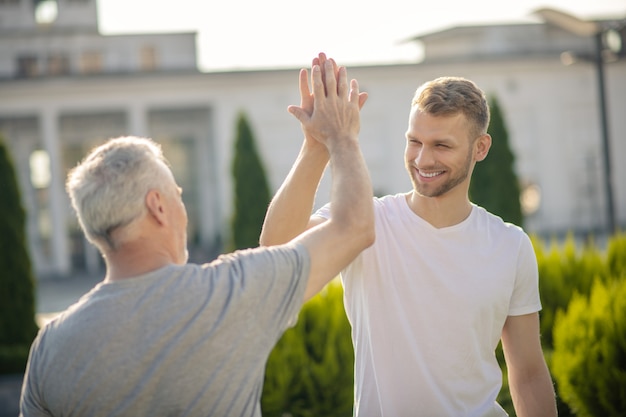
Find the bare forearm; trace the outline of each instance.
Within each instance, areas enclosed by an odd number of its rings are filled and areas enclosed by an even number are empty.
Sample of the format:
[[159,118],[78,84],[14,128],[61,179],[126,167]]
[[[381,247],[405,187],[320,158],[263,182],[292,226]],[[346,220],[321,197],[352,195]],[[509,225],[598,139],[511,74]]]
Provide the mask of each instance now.
[[266,246],[275,245],[285,243],[301,233],[306,229],[314,203],[316,191],[329,159],[328,152],[324,146],[311,147],[305,141],[299,155],[290,172],[269,205],[260,238],[260,244]]
[[[340,224],[351,228],[357,241],[371,241],[367,237],[373,234],[374,217],[373,213],[372,188],[368,171],[357,140],[341,141],[332,152],[330,162],[333,178],[333,183],[331,191],[331,218]],[[357,249],[359,253],[365,247],[361,247]],[[366,234],[366,239],[364,240],[362,234]]]
[[532,376],[527,376],[523,378],[517,378],[513,375],[510,375],[509,380],[511,394],[516,412],[518,417],[557,417],[557,411],[555,393],[549,373],[547,368],[538,372]]
[[311,260],[311,269],[304,300],[307,300],[318,292],[362,251],[371,245],[375,240],[373,205],[371,184],[364,160],[356,142],[340,144],[340,149],[336,149],[331,152],[332,185],[331,192],[331,215],[330,219],[296,238],[308,247]]

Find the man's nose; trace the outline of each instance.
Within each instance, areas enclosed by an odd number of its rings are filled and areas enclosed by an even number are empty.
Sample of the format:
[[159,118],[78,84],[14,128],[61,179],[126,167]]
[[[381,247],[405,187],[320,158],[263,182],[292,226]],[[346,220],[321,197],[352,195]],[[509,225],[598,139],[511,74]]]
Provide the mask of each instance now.
[[414,161],[417,166],[431,166],[434,162],[434,154],[431,148],[424,146],[422,146],[415,156]]

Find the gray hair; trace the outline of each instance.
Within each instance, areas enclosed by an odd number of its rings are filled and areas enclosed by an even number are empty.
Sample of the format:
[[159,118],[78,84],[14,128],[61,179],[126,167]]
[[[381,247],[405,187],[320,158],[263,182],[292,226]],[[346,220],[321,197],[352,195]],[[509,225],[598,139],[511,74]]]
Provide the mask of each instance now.
[[417,89],[412,102],[412,106],[417,105],[422,111],[434,115],[450,116],[460,113],[464,114],[472,128],[470,133],[473,139],[487,132],[490,118],[489,106],[484,92],[473,82],[461,77],[441,77],[425,83]]
[[93,149],[84,160],[69,172],[66,187],[79,222],[88,240],[95,244],[106,244],[112,249],[116,248],[110,234],[116,229],[128,225],[145,213],[145,197],[150,189],[164,189],[165,172],[162,163],[169,167],[168,161],[164,158],[160,145],[150,139],[130,136],[111,139],[104,144]]

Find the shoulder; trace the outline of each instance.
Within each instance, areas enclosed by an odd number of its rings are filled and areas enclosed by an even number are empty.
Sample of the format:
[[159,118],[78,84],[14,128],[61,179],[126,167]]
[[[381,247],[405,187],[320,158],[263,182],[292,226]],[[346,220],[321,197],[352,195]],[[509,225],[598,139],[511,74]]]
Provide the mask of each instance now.
[[515,236],[519,236],[526,235],[525,231],[519,226],[509,222],[505,222],[501,217],[490,212],[478,205],[474,205],[473,209],[476,219],[481,225],[486,226],[497,231]]
[[240,250],[227,254],[220,255],[216,260],[208,264],[203,265],[202,268],[209,271],[213,271],[219,274],[227,271],[229,275],[239,275],[248,274],[255,275],[259,273],[267,274],[270,271],[276,271],[283,268],[304,269],[308,269],[310,261],[308,251],[304,245],[296,243],[289,243],[283,245],[253,248]]
[[[376,214],[388,212],[388,211],[401,210],[402,205],[406,206],[406,194],[400,193],[399,194],[387,195],[380,197],[373,197],[373,203]],[[323,217],[321,218],[329,219],[331,215],[330,207],[330,203],[327,203],[317,210],[312,216]]]
[[521,250],[525,250],[532,249],[532,244],[530,238],[523,228],[510,222],[506,222],[500,217],[488,211],[480,206],[474,205],[473,214],[474,227],[482,234],[489,236],[501,244],[515,245]]
[[406,204],[406,193],[398,193],[391,195],[387,195],[380,197],[374,197],[374,205],[378,207],[393,207],[397,206],[401,204]]
[[374,197],[373,202],[374,206],[374,210],[377,217],[403,213],[408,207],[406,200],[406,195],[402,193],[392,195],[388,195],[381,197]]

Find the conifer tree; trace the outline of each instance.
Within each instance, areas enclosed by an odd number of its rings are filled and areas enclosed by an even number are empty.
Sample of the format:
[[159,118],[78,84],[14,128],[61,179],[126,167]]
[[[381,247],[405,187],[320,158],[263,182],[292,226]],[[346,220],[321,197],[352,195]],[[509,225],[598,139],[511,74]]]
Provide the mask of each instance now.
[[11,157],[2,137],[0,137],[0,202],[0,373],[24,371],[28,350],[38,330],[35,320],[35,303],[34,282],[30,259],[27,247],[25,225],[26,215],[21,202],[21,198],[13,163]]
[[234,183],[234,214],[232,220],[232,239],[233,249],[244,249],[258,246],[260,233],[270,198],[269,188],[264,168],[256,147],[253,135],[250,126],[244,113],[240,113],[237,120],[234,154],[232,165],[232,172]]
[[509,145],[508,133],[500,107],[494,96],[489,101],[491,116],[488,132],[492,138],[492,144],[486,159],[476,164],[470,185],[470,197],[473,202],[508,222],[523,226],[523,218],[520,200],[520,185],[514,168],[515,157]]
[[302,306],[296,325],[285,332],[272,351],[267,362],[261,404],[263,415],[269,417],[289,416],[298,417],[318,416],[333,417],[347,417],[352,415],[353,404],[354,368],[354,353],[350,334],[351,328],[343,306],[343,288],[339,279],[334,279],[323,290]]

